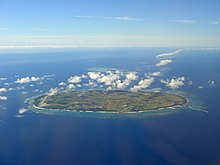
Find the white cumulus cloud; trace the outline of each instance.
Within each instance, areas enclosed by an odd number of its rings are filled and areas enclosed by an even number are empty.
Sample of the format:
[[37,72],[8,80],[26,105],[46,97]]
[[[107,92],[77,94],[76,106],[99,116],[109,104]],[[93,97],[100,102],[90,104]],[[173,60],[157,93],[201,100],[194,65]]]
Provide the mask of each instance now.
[[128,86],[129,86],[131,81],[127,79],[123,80],[125,81],[117,80],[116,83],[116,88],[120,89],[124,89]]
[[136,85],[130,89],[132,92],[136,92],[142,89],[148,88],[154,81],[154,78],[147,78],[149,79],[139,80],[141,81],[137,84],[139,85]]
[[164,83],[167,87],[172,89],[176,89],[184,85],[185,77],[178,77],[176,78],[171,78],[171,80],[161,80],[161,83]]
[[198,86],[198,89],[203,89],[205,87],[201,86]]
[[4,100],[2,101],[9,99],[5,96],[0,96],[0,100]]
[[1,77],[0,76],[0,81],[4,81],[8,79],[7,78]]
[[7,89],[5,88],[0,88],[0,93],[7,92]]
[[67,89],[75,89],[77,87],[73,84],[69,84],[67,87]]
[[111,73],[107,75],[103,75],[99,78],[97,80],[98,83],[103,83],[108,86],[108,85],[112,85],[112,83],[120,79],[120,78],[119,74],[115,74],[111,72]]
[[93,80],[98,80],[96,79],[100,78],[101,74],[100,72],[89,72],[87,73],[89,77],[89,78]]
[[61,86],[65,86],[67,84],[63,82],[61,82],[57,85]]
[[126,79],[133,81],[131,80],[137,80],[138,79],[138,75],[136,75],[136,73],[131,72],[127,74],[126,75]]
[[70,77],[68,80],[69,83],[71,83],[75,84],[81,82],[81,77],[77,76],[72,76],[74,77]]
[[18,112],[20,115],[26,112],[27,111],[29,110],[25,108],[19,108],[19,111]]
[[38,77],[23,77],[25,78],[20,78],[19,80],[19,78],[14,82],[17,83],[23,84],[27,83],[39,81],[41,79]]

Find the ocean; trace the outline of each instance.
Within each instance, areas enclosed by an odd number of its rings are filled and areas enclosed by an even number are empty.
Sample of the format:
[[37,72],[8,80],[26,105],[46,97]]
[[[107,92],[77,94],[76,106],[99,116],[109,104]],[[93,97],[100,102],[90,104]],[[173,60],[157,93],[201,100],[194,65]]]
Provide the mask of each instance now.
[[[7,90],[0,92],[0,96],[5,96],[8,100],[0,100],[0,165],[35,165],[63,164],[67,165],[80,164],[103,164],[107,165],[118,164],[140,164],[172,165],[181,164],[216,165],[220,164],[220,101],[220,51],[213,49],[183,49],[178,53],[160,58],[156,58],[158,54],[173,52],[176,48],[118,48],[112,49],[89,49],[37,51],[33,52],[29,51],[21,52],[0,53],[0,88]],[[195,98],[195,104],[199,104],[202,111],[188,108],[177,110],[173,113],[158,113],[141,116],[117,116],[105,114],[101,117],[94,115],[90,116],[82,113],[78,115],[52,114],[43,114],[30,111],[19,113],[20,108],[28,109],[28,98],[47,92],[52,88],[67,88],[58,84],[63,82],[68,84],[67,80],[72,76],[87,75],[94,68],[98,71],[102,70],[115,69],[123,73],[129,72],[136,73],[140,79],[129,84],[133,86],[137,84],[139,80],[149,77],[146,73],[161,72],[160,76],[154,78],[154,82],[146,89],[157,89],[184,92]],[[90,88],[87,78],[81,80],[82,88]],[[161,66],[155,66],[160,60],[172,60],[168,64]],[[172,79],[180,85],[176,88],[170,90]],[[19,83],[20,79],[28,77],[27,82]],[[103,85],[98,87],[105,89],[107,86]]]

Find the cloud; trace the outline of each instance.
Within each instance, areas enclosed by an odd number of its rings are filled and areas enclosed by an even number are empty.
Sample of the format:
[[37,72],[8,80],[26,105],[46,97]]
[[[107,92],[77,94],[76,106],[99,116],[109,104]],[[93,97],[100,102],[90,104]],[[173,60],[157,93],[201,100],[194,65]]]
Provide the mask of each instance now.
[[191,24],[197,24],[197,21],[195,20],[173,20],[173,22],[178,23]]
[[87,73],[90,80],[90,84],[87,86],[91,86],[94,87],[94,85],[100,84],[106,86],[108,90],[113,89],[124,89],[130,85],[132,81],[134,81],[138,79],[138,75],[134,72],[122,72],[118,70],[116,71],[98,72],[89,72]]
[[93,88],[98,86],[97,83],[92,80],[89,80],[88,84],[83,84],[86,86],[92,87]]
[[150,86],[154,81],[154,78],[148,78],[150,79],[145,79],[140,81],[138,84],[141,88],[146,88]]
[[38,77],[23,77],[25,78],[18,79],[14,82],[16,83],[25,84],[26,83],[35,82],[40,80],[40,78]]
[[8,79],[7,78],[1,77],[0,76],[0,81],[4,81]]
[[137,73],[131,72],[127,74],[126,75],[126,79],[132,81],[133,80],[137,80],[138,79],[138,75],[135,74]]
[[139,21],[143,19],[139,18],[129,17],[123,16],[125,17],[115,17],[114,19],[118,20],[131,21]]
[[207,47],[209,48],[205,47],[207,48],[203,47],[205,48],[188,48],[184,50],[197,51],[204,51],[202,50],[209,51],[216,51],[220,50],[220,48],[218,47]]
[[75,89],[77,87],[73,84],[69,84],[67,87],[67,89]]
[[75,84],[81,82],[81,77],[77,76],[72,76],[74,77],[70,77],[68,80],[69,83],[71,83]]
[[97,19],[110,20],[114,20],[129,21],[139,21],[144,19],[139,18],[124,16],[114,17],[110,17],[96,16],[83,16],[77,15],[79,16],[74,16],[75,18],[90,19]]
[[0,100],[4,100],[2,101],[9,99],[5,96],[0,96]]
[[211,80],[210,80],[207,82],[208,86],[209,87],[215,87],[215,82]]
[[7,92],[7,89],[5,88],[0,88],[0,93]]
[[48,96],[52,96],[58,93],[58,89],[56,88],[51,88],[47,94]]
[[193,85],[193,81],[190,80],[188,83],[188,85]]
[[0,31],[7,31],[8,29],[4,27],[0,27]]
[[168,64],[172,62],[172,60],[161,60],[160,62],[155,65],[158,67],[163,66]]
[[118,89],[124,89],[130,85],[132,81],[139,79],[138,78],[138,74],[137,76],[135,72],[130,72],[125,75],[125,79],[123,80],[117,80],[114,85],[114,82],[112,85],[116,87]]
[[13,88],[9,88],[8,91],[12,91],[16,89]]
[[209,24],[217,25],[220,24],[220,21],[210,21]]
[[87,78],[87,76],[83,74],[81,77],[82,78]]
[[115,74],[111,72],[107,75],[102,74],[100,78],[97,79],[97,82],[100,83],[104,83],[106,86],[114,84],[112,83],[114,82],[120,79],[120,78],[119,74]]
[[154,78],[150,78],[148,79],[140,80],[140,81],[137,86],[136,84],[134,87],[133,87],[129,89],[133,92],[136,92],[142,89],[148,88],[154,81]]
[[171,80],[168,80],[164,81],[166,80],[161,80],[161,83],[163,83],[168,87],[172,89],[176,89],[184,85],[185,77],[179,77],[175,78],[171,78]]
[[41,85],[43,84],[42,80],[41,82],[37,82],[36,84]]
[[[89,77],[87,76],[83,74],[84,75],[78,76],[72,76],[67,80],[69,83],[76,84],[81,82],[83,78],[84,79]],[[63,82],[60,84],[61,86],[64,85]]]
[[177,50],[172,52],[160,54],[156,56],[157,58],[170,56],[180,53],[182,50],[183,52],[183,49],[179,49]]
[[203,89],[205,87],[201,86],[198,86],[198,89]]
[[53,74],[49,74],[51,75],[45,75],[41,78],[48,80],[53,80],[53,76],[54,77],[56,76]]
[[218,18],[218,19],[214,21],[210,21],[209,24],[218,25],[220,24],[220,18]]
[[[0,50],[18,50],[41,49],[63,49],[86,48],[125,48],[123,47],[127,48],[128,46],[128,48],[132,46],[133,47],[142,47],[146,46],[146,43],[143,42],[142,44],[138,45],[134,42],[131,43],[129,42],[126,43],[122,41],[122,42],[115,43],[117,42],[115,41],[113,41],[105,44],[102,43],[107,41],[105,40],[101,40],[99,41],[94,41],[92,44],[91,42],[85,43],[79,43],[73,44],[61,45],[59,42],[59,45],[0,45]],[[97,42],[95,45],[94,42]]]
[[128,86],[130,85],[131,80],[125,79],[124,81],[118,80],[116,82],[116,86],[115,84],[116,88],[120,89],[124,89]]
[[101,74],[100,72],[89,72],[87,73],[89,77],[89,78],[93,80],[98,80],[96,79],[100,78]]
[[161,73],[159,72],[153,72],[151,73],[147,73],[146,76],[156,77],[161,76]]
[[61,86],[65,86],[67,84],[63,82],[61,82],[57,85]]
[[26,112],[27,111],[29,110],[24,108],[19,108],[19,112],[18,110],[19,115],[20,115]]

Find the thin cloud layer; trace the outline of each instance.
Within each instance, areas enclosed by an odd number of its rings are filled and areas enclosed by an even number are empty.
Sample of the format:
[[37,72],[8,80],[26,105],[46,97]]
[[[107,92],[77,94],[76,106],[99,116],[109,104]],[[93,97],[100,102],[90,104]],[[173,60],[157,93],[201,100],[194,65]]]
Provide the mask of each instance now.
[[182,50],[183,52],[183,49],[179,49],[173,52],[166,53],[160,54],[156,56],[157,58],[170,56],[180,53]]
[[177,23],[190,24],[197,24],[197,21],[195,20],[173,20],[173,22]]
[[0,81],[4,81],[8,79],[7,78],[1,77],[0,76]]
[[210,21],[209,24],[215,25],[219,25],[220,23],[220,18],[216,19],[218,20]]
[[148,76],[152,77],[156,77],[161,76],[161,73],[159,72],[154,72],[150,73],[148,73],[146,74],[147,78]]
[[96,16],[85,16],[77,15],[79,16],[74,16],[75,18],[90,19],[95,19],[110,20],[114,20],[129,21],[139,21],[143,19],[139,18],[125,16],[115,17],[110,17]]
[[8,29],[4,27],[0,27],[0,31],[7,31]]
[[168,64],[172,62],[172,60],[161,60],[160,62],[155,65],[158,67],[160,67]]

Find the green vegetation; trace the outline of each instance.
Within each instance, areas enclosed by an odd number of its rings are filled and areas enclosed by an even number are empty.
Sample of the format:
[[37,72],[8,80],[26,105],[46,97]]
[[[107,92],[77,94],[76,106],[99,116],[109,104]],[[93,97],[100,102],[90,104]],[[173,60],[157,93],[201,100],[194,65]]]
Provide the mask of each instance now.
[[118,91],[109,91],[93,90],[91,91],[77,91],[69,92],[71,91],[60,92],[52,96],[44,95],[38,97],[33,100],[33,105],[39,108],[50,109],[70,110],[71,111],[75,110],[78,111],[91,111],[98,112],[96,111],[115,112],[135,112],[152,110],[161,108],[172,107],[185,104],[188,101],[184,97],[177,95],[168,93],[154,92],[140,92]]

